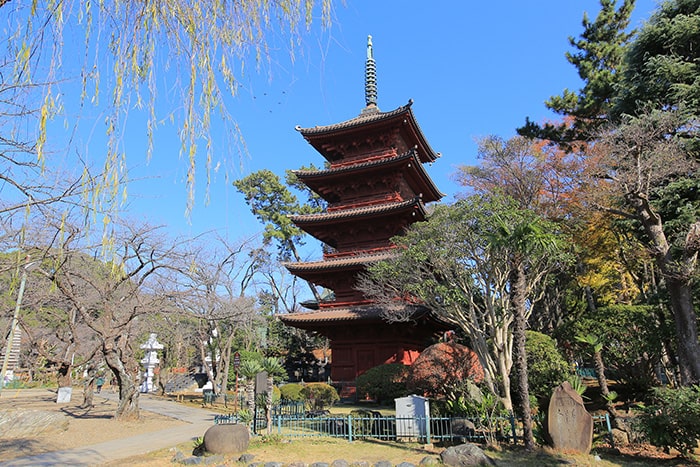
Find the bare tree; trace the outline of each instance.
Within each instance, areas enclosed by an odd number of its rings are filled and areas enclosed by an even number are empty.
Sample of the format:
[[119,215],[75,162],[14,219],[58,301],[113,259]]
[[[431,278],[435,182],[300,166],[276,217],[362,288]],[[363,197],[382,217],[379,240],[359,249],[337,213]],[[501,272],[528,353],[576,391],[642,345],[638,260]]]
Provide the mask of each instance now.
[[173,293],[169,288],[170,282],[178,271],[171,267],[178,253],[178,242],[170,242],[158,234],[158,229],[149,226],[121,224],[114,232],[114,254],[108,262],[101,259],[100,252],[104,251],[101,243],[91,244],[82,228],[63,222],[60,227],[61,241],[48,245],[37,245],[37,251],[42,246],[44,267],[41,271],[60,295],[66,306],[64,310],[76,314],[76,321],[80,321],[89,331],[89,339],[94,340],[100,355],[113,374],[119,387],[119,403],[114,417],[121,419],[137,418],[139,414],[138,401],[139,366],[136,358],[135,339],[139,334],[137,319],[145,314],[167,311],[172,307]]
[[180,287],[181,292],[178,307],[199,321],[197,343],[202,363],[209,379],[213,384],[214,394],[226,393],[234,340],[247,323],[256,318],[254,299],[245,295],[255,269],[254,256],[250,254],[252,247],[250,239],[233,244],[219,237],[202,236],[191,247],[186,256],[187,267],[182,269],[188,273]]

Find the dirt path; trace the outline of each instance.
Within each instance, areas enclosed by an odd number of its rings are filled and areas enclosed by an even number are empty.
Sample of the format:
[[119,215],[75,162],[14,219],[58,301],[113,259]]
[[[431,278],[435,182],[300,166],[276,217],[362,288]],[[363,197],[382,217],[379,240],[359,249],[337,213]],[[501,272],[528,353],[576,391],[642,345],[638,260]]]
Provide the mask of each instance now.
[[[17,390],[3,390],[0,399],[0,449],[3,466],[28,465],[98,465],[172,446],[203,436],[207,428],[213,424],[214,413],[209,410],[187,406],[152,396],[142,394],[140,398],[141,420],[133,422],[119,422],[111,419],[116,407],[116,395],[109,392],[95,394],[94,407],[85,410],[79,407],[83,397],[81,390],[75,388],[71,403],[56,404],[56,390],[38,389],[21,389]],[[48,416],[53,423],[37,426],[27,423],[13,429],[7,429],[6,422],[19,414],[37,417]]]

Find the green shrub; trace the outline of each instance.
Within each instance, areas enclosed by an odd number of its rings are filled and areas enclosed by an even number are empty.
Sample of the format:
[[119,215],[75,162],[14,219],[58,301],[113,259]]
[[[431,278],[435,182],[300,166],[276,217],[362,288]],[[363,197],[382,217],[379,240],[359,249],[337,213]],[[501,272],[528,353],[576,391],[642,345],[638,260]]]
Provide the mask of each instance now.
[[359,409],[355,409],[350,412],[352,418],[353,434],[357,438],[362,438],[372,436],[372,429],[376,413],[369,410]]
[[539,400],[546,399],[550,397],[554,388],[567,379],[571,374],[570,366],[559,351],[554,340],[550,337],[544,334],[533,331],[526,331],[526,349],[528,365],[528,381],[530,394],[535,396]]
[[692,454],[700,435],[700,385],[676,389],[662,388],[653,388],[651,404],[644,409],[643,413],[639,418],[639,427],[647,436],[651,444],[668,449],[675,448],[686,458],[692,458]]
[[356,378],[356,386],[358,397],[362,398],[366,395],[378,403],[392,401],[396,398],[402,397],[408,394],[406,383],[408,372],[408,368],[404,365],[400,363],[394,363],[375,366]]
[[333,404],[339,400],[339,396],[335,388],[325,383],[306,383],[300,392],[310,409],[315,410],[322,410],[333,405]]
[[283,385],[280,389],[281,399],[287,401],[300,401],[304,400],[304,396],[301,393],[303,386],[297,383],[290,383]]

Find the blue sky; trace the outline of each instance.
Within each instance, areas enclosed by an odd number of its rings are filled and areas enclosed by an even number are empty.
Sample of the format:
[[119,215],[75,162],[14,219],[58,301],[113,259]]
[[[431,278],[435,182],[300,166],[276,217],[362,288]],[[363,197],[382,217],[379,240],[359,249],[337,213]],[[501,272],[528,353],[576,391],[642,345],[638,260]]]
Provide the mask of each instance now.
[[[188,198],[185,185],[186,161],[177,159],[178,147],[166,129],[156,133],[154,158],[146,165],[140,148],[127,146],[135,180],[131,183],[128,215],[167,225],[173,235],[192,235],[214,229],[233,240],[253,235],[262,229],[230,182],[264,167],[282,176],[285,170],[312,163],[320,166],[324,161],[295,130],[296,125],[307,127],[337,123],[357,116],[364,105],[364,69],[367,35],[372,34],[378,77],[378,106],[386,112],[414,100],[413,111],[432,148],[443,155],[428,171],[449,202],[460,189],[450,178],[459,165],[476,164],[476,138],[494,134],[507,138],[515,134],[515,128],[523,124],[527,115],[536,122],[553,117],[542,104],[549,96],[560,93],[565,88],[578,89],[581,85],[575,70],[565,59],[565,52],[570,49],[567,38],[582,33],[581,19],[585,10],[594,19],[599,5],[597,0],[539,0],[535,2],[397,1],[348,0],[346,5],[335,4],[332,27],[323,30],[317,20],[296,51],[293,64],[284,48],[272,51],[272,65],[243,77],[241,92],[227,103],[242,132],[248,156],[227,149],[227,140],[219,134],[212,139],[217,153],[209,189],[209,203],[205,204],[206,181],[202,164],[197,178],[195,206],[189,219],[184,215]],[[631,26],[639,26],[655,8],[656,1],[638,0]]]

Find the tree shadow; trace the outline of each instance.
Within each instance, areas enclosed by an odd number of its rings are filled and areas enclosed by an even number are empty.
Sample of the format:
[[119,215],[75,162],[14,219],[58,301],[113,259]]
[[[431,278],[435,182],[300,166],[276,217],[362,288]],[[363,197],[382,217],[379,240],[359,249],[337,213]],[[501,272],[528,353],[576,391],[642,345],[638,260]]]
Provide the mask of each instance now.
[[114,409],[109,407],[107,401],[103,401],[102,403],[94,404],[88,407],[83,407],[78,405],[74,406],[67,406],[61,407],[60,411],[71,418],[80,419],[114,419]]
[[27,437],[14,438],[0,439],[0,452],[12,452],[17,453],[17,457],[25,457],[47,452],[47,445],[46,441],[36,439]]

